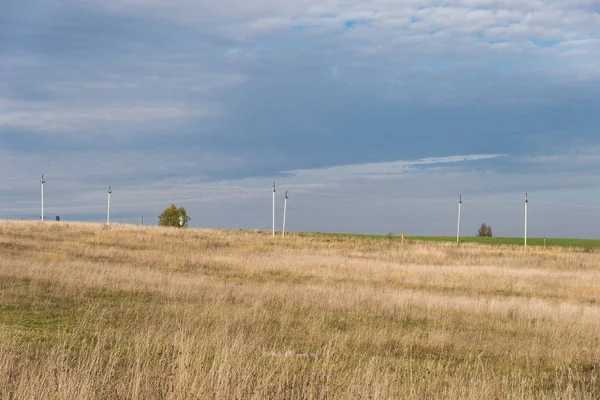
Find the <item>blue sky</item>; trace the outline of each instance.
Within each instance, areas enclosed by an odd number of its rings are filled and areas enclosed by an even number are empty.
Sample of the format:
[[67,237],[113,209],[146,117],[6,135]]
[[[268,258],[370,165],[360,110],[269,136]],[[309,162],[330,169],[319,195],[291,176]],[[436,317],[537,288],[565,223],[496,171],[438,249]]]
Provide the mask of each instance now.
[[0,218],[39,219],[39,174],[46,176],[46,216],[51,219],[100,221],[105,218],[106,186],[113,186],[113,220],[134,224],[142,214],[148,223],[154,223],[160,211],[172,202],[188,207],[194,227],[270,229],[272,181],[278,183],[278,226],[284,189],[290,189],[288,230],[424,234],[454,234],[458,194],[465,194],[463,232],[471,235],[483,221],[492,225],[497,235],[521,235],[524,192],[530,192],[530,231],[533,236],[600,236],[600,19],[600,0],[524,1],[509,0],[453,0],[365,1],[193,0],[8,0],[0,3],[0,201]]

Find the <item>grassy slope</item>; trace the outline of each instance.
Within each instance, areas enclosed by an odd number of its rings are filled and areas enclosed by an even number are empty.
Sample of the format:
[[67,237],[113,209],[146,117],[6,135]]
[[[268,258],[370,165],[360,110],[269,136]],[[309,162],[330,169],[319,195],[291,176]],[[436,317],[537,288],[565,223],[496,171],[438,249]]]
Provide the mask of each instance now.
[[268,233],[206,231],[53,223],[0,223],[0,398],[154,399],[203,398],[405,398],[409,399],[468,398],[600,398],[600,273],[597,253],[571,249],[537,252],[466,244],[460,248],[444,243],[411,243],[402,247],[388,241],[344,237],[300,236],[272,239]]
[[[595,248],[600,247],[600,240],[594,239],[549,238],[528,238],[528,245],[535,246],[544,246],[544,242],[548,246],[586,248]],[[515,245],[522,246],[525,239],[516,237],[500,237],[486,238],[471,236],[461,236],[461,243],[478,243],[492,245]],[[322,233],[300,233],[300,235],[322,235],[326,236],[355,238],[397,240],[401,240],[399,236],[377,235],[350,234],[336,233]],[[456,237],[450,236],[405,236],[405,240],[410,241],[426,241],[447,242],[456,243]]]

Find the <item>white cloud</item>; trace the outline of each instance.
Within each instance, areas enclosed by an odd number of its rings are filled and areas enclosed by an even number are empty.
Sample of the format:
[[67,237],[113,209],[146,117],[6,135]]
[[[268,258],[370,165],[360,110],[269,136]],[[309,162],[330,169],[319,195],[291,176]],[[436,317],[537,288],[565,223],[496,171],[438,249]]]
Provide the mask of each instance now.
[[600,166],[600,147],[596,145],[591,145],[587,147],[576,146],[572,147],[567,151],[558,154],[542,155],[525,157],[521,160],[526,163],[541,166],[550,172],[550,169],[569,168],[587,168]]
[[[501,61],[515,62],[538,77],[546,73],[553,79],[558,75],[571,79],[584,80],[588,77],[595,79],[598,75],[597,69],[590,68],[600,57],[600,47],[596,41],[600,32],[600,16],[598,2],[593,0],[534,2],[515,0],[410,0],[406,1],[374,0],[367,2],[360,0],[300,0],[296,1],[262,0],[245,1],[240,8],[238,0],[182,0],[166,2],[155,0],[103,0],[101,5],[116,12],[139,16],[146,15],[184,25],[199,32],[205,32],[247,45],[257,45],[264,38],[294,36],[294,27],[301,27],[301,36],[310,42],[312,48],[340,46],[339,59],[350,60],[357,54],[379,64],[394,66],[400,75],[406,65],[418,66],[423,58],[446,60],[450,65],[464,59],[478,60],[481,69],[490,70]],[[350,30],[343,27],[347,21],[358,22]],[[565,43],[577,43],[577,48],[566,47]],[[562,67],[553,67],[559,61]]]
[[184,122],[193,118],[209,117],[219,115],[219,108],[215,105],[207,105],[200,108],[197,103],[193,106],[183,103],[142,102],[95,106],[91,104],[80,105],[74,104],[58,104],[43,102],[20,102],[4,100],[0,100],[0,106],[5,110],[0,116],[0,129],[6,129],[8,133],[12,129],[25,129],[43,133],[64,134],[75,133],[85,134],[86,132],[103,133],[137,131],[150,127],[155,128]]
[[496,159],[505,156],[497,154],[486,154],[484,155],[462,155],[443,157],[424,158],[420,160],[371,163],[336,166],[324,168],[284,171],[284,173],[289,174],[304,181],[310,181],[350,179],[362,178],[371,179],[379,179],[394,175],[405,174],[414,170],[414,167],[428,165],[451,164],[472,161]]
[[[374,21],[373,28],[409,27],[411,17],[419,17],[419,25],[434,29],[454,29],[457,33],[501,26],[511,26],[527,25],[534,28],[554,29],[575,35],[588,36],[592,32],[597,32],[600,15],[592,10],[598,5],[595,1],[526,2],[514,0],[413,0],[400,2],[385,0],[375,0],[367,2],[360,0],[339,1],[303,0],[288,2],[276,0],[257,0],[245,2],[242,8],[236,0],[173,1],[166,3],[154,0],[104,0],[102,4],[120,12],[147,13],[170,19],[174,22],[188,23],[195,20],[200,22],[217,19],[223,23],[246,28],[246,34],[252,34],[255,29],[262,33],[300,25],[316,28],[337,24],[337,28],[341,30],[344,21],[353,20]],[[371,29],[372,34],[378,29]]]

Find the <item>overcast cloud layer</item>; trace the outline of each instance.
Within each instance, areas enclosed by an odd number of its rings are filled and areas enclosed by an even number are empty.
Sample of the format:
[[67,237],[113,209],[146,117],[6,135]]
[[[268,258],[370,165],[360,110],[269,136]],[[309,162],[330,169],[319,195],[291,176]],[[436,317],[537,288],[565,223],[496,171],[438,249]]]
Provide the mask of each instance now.
[[492,225],[497,236],[522,234],[524,192],[530,192],[531,235],[600,237],[600,135],[600,0],[517,1],[513,0],[316,1],[236,0],[10,0],[0,2],[0,197],[0,218],[39,219],[39,174],[46,176],[46,217],[50,219],[101,221],[105,218],[106,186],[113,185],[113,220],[135,224],[143,214],[147,223],[154,223],[161,210],[172,202],[188,207],[194,227],[271,228],[271,184],[276,181],[279,215],[285,188],[290,190],[288,230],[424,234],[454,234],[458,194],[465,194],[463,230],[471,235],[483,221]]

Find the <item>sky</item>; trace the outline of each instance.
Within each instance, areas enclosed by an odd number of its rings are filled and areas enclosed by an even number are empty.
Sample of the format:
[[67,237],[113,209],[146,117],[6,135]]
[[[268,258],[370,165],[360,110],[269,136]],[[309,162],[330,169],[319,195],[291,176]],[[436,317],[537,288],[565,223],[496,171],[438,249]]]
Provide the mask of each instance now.
[[276,222],[280,230],[285,190],[289,191],[287,226],[288,231],[305,231],[424,235],[455,235],[459,194],[463,194],[462,234],[473,235],[481,223],[489,223],[497,236],[523,236],[524,194],[529,193],[529,234],[540,237],[600,237],[600,0],[412,0],[400,1],[384,0],[2,0],[0,10],[0,219],[40,220],[40,174],[45,176],[45,213],[48,220],[103,222],[106,218],[107,187],[112,185],[112,222],[156,224],[159,213],[172,203],[187,208],[194,228],[271,229],[272,183],[276,183]]

